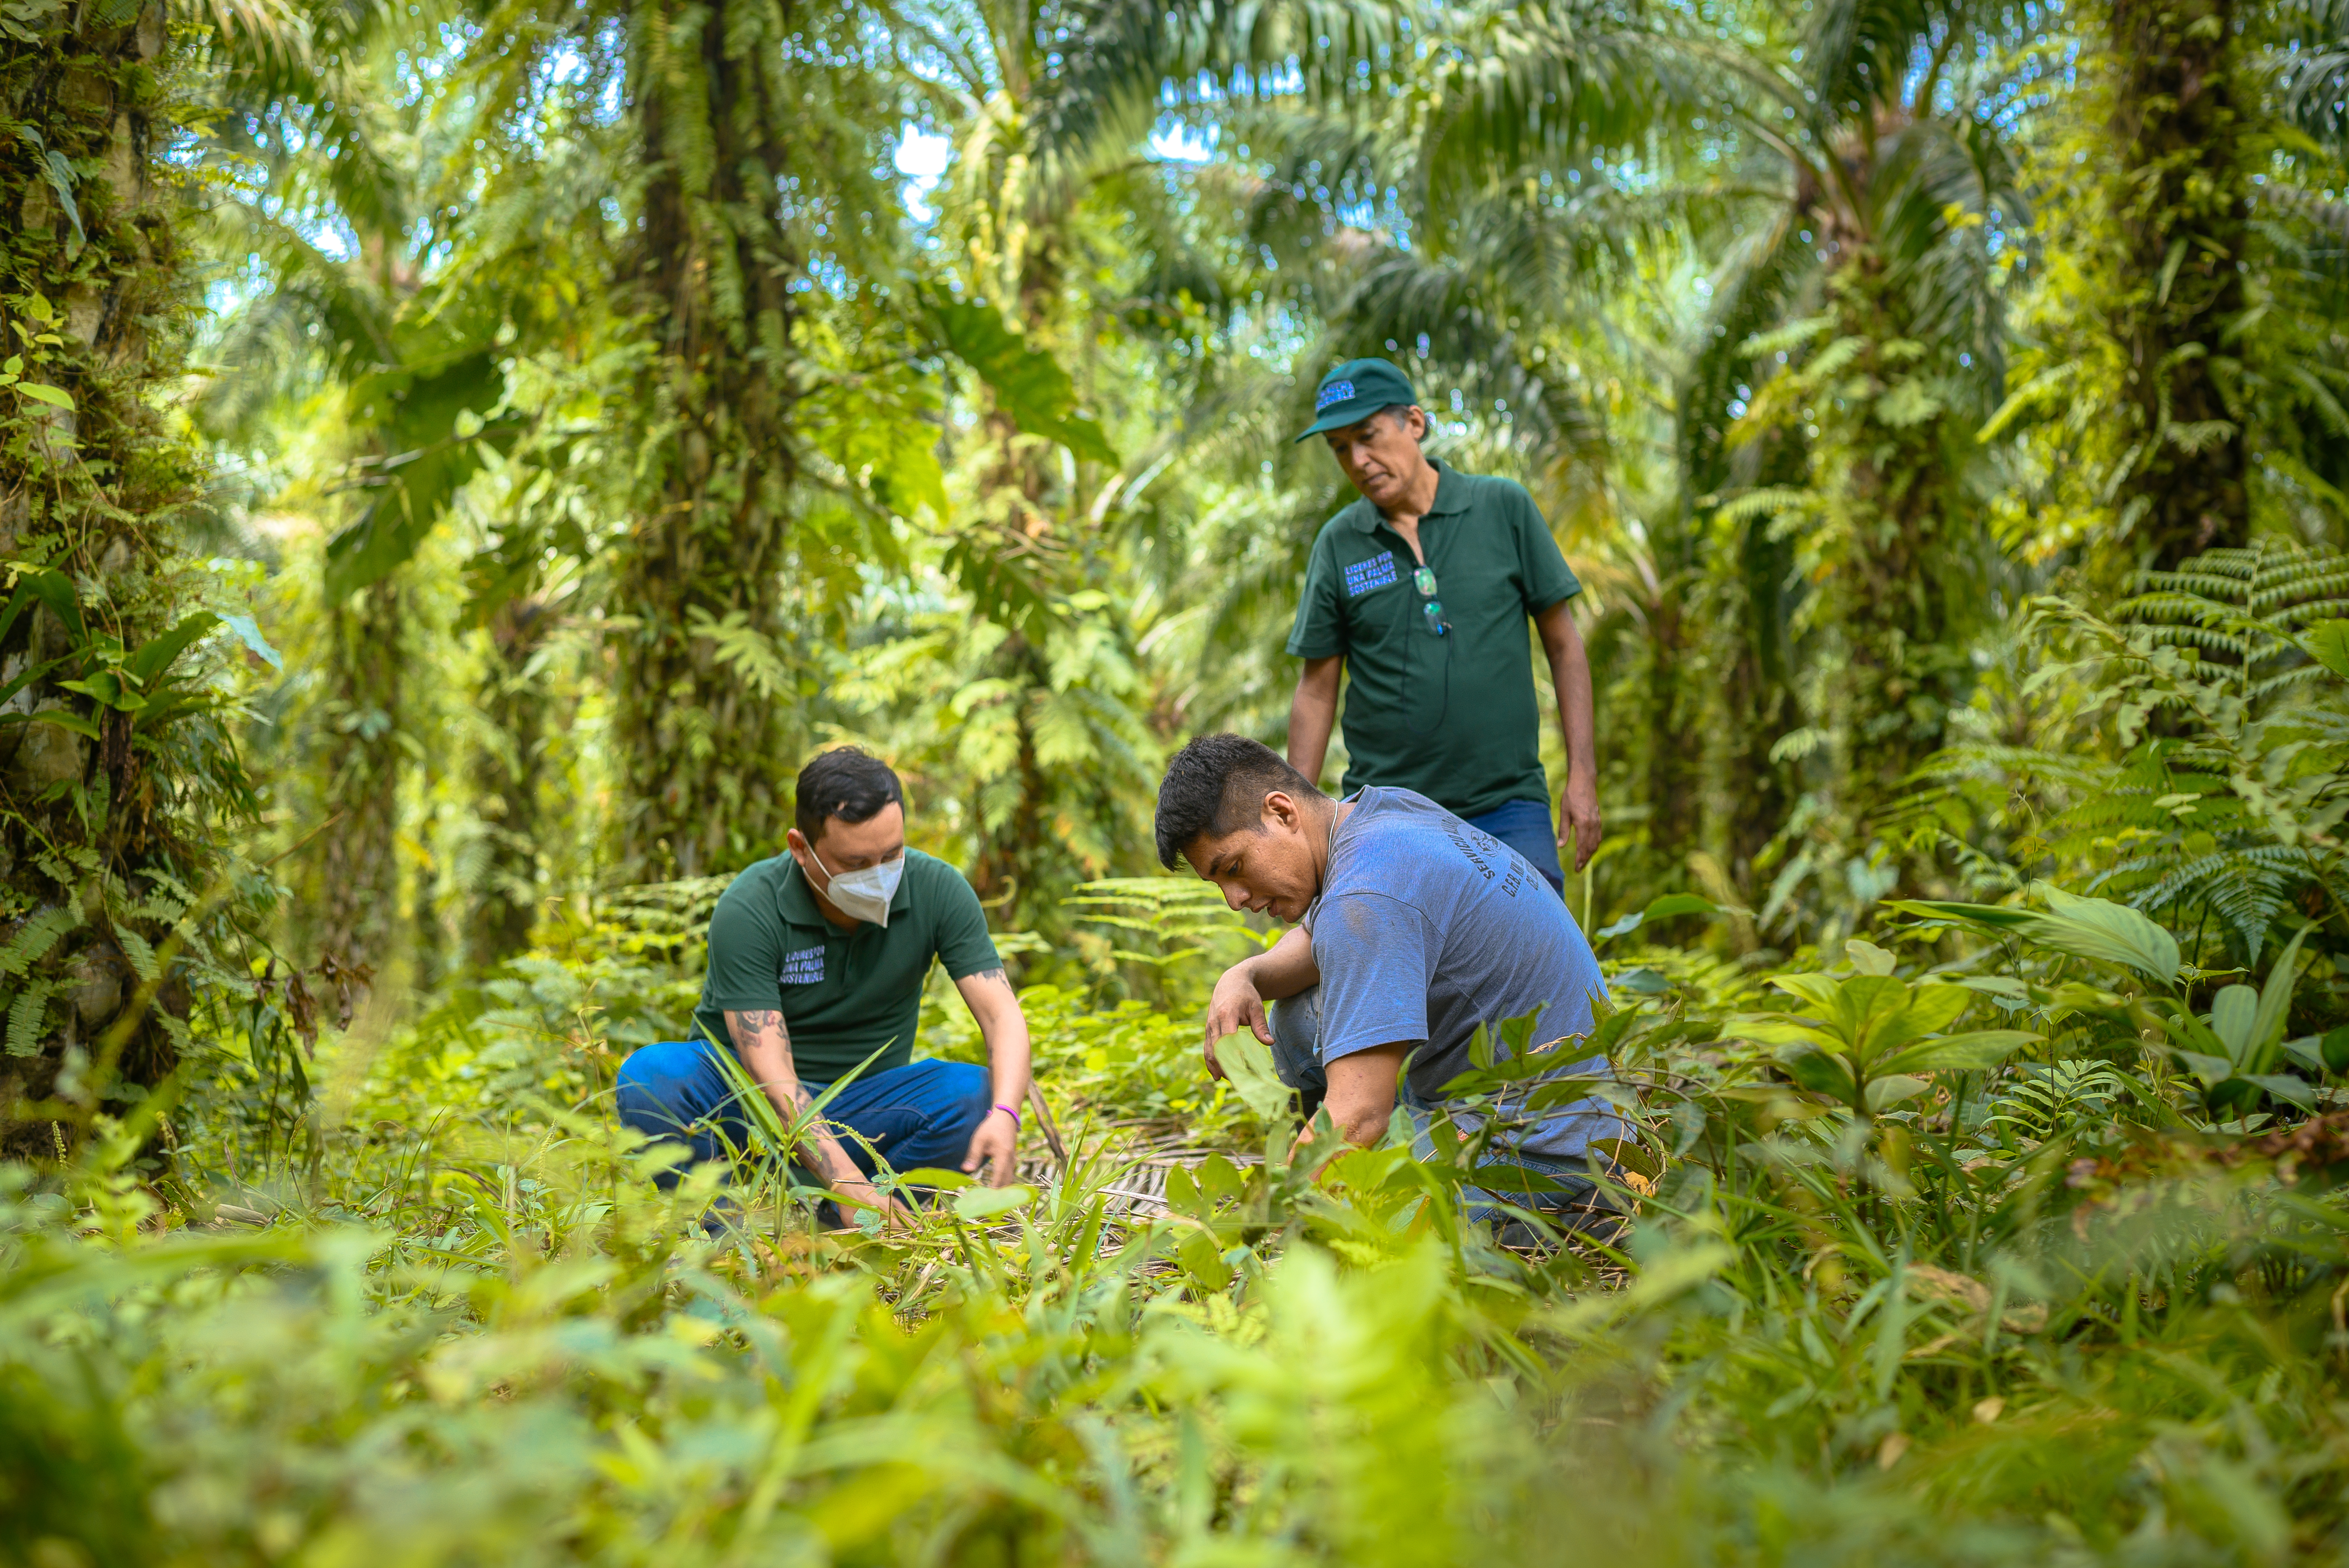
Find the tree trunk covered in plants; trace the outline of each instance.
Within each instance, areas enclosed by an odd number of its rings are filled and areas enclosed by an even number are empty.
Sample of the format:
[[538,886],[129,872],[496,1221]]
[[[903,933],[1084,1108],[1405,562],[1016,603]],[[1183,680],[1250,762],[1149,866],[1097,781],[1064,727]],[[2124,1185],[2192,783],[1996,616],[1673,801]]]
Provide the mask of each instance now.
[[397,573],[367,587],[330,613],[330,694],[324,717],[330,738],[320,765],[328,783],[325,809],[329,820],[319,838],[316,944],[322,954],[348,969],[379,970],[398,939],[399,786],[409,753],[400,735],[402,684],[415,676],[409,652],[403,574]]
[[2206,549],[2243,545],[2250,539],[2245,446],[2240,412],[2230,405],[2226,380],[2235,355],[2225,335],[2245,309],[2241,263],[2248,234],[2248,168],[2235,77],[2237,22],[2233,0],[2115,0],[2111,24],[2115,88],[2112,128],[2122,166],[2113,198],[2124,263],[2110,325],[2125,357],[2135,455],[2118,491],[2122,536],[2135,556],[2163,571]]
[[1915,767],[1944,744],[1949,716],[1966,700],[1972,676],[1964,648],[1952,645],[1951,580],[1967,507],[1954,451],[1972,440],[1971,426],[1934,391],[1934,372],[1954,368],[1925,358],[1901,289],[1872,246],[1854,243],[1828,285],[1837,338],[1857,346],[1836,388],[1820,387],[1814,399],[1822,438],[1813,445],[1814,482],[1826,508],[1826,552],[1821,622],[1834,628],[1842,651],[1842,667],[1824,673],[1819,707],[1835,747],[1837,810],[1852,848],[1863,846],[1882,830],[1884,810],[1899,799]]
[[622,827],[622,872],[636,879],[709,873],[776,851],[788,820],[786,784],[797,764],[794,717],[719,655],[723,645],[771,646],[778,629],[792,453],[792,285],[800,267],[783,211],[793,100],[781,74],[790,45],[791,8],[726,0],[706,6],[676,0],[644,0],[630,17],[630,87],[649,170],[631,287],[644,302],[658,347],[641,381],[636,430],[640,484],[633,525],[618,553],[616,609],[636,622],[616,637],[618,790],[634,813]]
[[543,682],[532,665],[545,644],[550,614],[543,602],[532,599],[508,602],[492,620],[489,629],[495,658],[482,698],[491,738],[476,755],[473,783],[487,831],[487,853],[466,935],[466,962],[484,970],[526,950],[540,902],[540,859],[537,847],[545,824],[539,797],[545,772],[549,699]]
[[1647,718],[1649,727],[1647,779],[1649,847],[1663,867],[1678,868],[1693,844],[1701,815],[1698,782],[1702,747],[1696,743],[1685,697],[1689,696],[1687,629],[1682,614],[1687,574],[1673,573],[1665,576],[1659,594],[1650,607]]
[[114,1079],[153,1086],[174,1066],[188,994],[172,971],[174,920],[211,889],[219,814],[250,808],[252,799],[222,730],[183,694],[203,655],[153,642],[186,606],[171,520],[197,499],[202,477],[199,456],[158,417],[148,398],[180,375],[180,326],[195,304],[163,175],[169,36],[160,5],[31,2],[11,6],[0,61],[0,551],[14,563],[0,639],[0,1010],[7,1023],[0,1066],[0,1156],[52,1156],[79,1136]]
[[[1716,598],[1722,631],[1711,711],[1716,718],[1708,739],[1719,810],[1707,832],[1707,850],[1751,904],[1758,908],[1765,890],[1757,883],[1754,862],[1785,822],[1792,803],[1785,766],[1771,756],[1776,742],[1798,725],[1798,711],[1789,680],[1790,660],[1785,642],[1785,583],[1794,566],[1790,542],[1773,537],[1771,517],[1746,521],[1739,531],[1736,559],[1721,563]],[[1800,449],[1774,435],[1765,438],[1773,457],[1789,452],[1799,462]]]

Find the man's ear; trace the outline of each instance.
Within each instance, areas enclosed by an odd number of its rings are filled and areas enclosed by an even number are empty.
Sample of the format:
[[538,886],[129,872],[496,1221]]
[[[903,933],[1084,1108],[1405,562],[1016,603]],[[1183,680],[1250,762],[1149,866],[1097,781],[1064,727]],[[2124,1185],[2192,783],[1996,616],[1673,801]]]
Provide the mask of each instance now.
[[1294,830],[1301,820],[1301,812],[1295,799],[1284,790],[1268,791],[1262,810],[1262,818],[1267,827],[1278,827]]

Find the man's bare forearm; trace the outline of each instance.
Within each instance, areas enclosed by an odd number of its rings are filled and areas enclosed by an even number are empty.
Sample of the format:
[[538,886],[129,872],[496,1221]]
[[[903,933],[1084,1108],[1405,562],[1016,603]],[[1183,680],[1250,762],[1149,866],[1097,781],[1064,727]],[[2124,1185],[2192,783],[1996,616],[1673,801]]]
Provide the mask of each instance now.
[[[724,1016],[736,1054],[787,1126],[809,1117],[814,1099],[796,1076],[787,1028],[780,1010],[755,1010],[741,1012],[726,1011]],[[821,1118],[813,1118],[802,1129],[799,1150],[828,1186],[864,1185],[867,1180]]]
[[968,975],[956,983],[979,1027],[988,1054],[992,1103],[1019,1109],[1024,1104],[1031,1071],[1031,1045],[1028,1026],[1004,969],[999,967]]
[[1341,658],[1335,656],[1307,660],[1292,701],[1288,735],[1288,763],[1318,788],[1326,761],[1328,746],[1334,729]]
[[1313,959],[1310,935],[1300,926],[1288,931],[1271,949],[1240,963],[1260,998],[1269,1001],[1290,997],[1319,982],[1319,969]]
[[1595,706],[1587,650],[1565,601],[1542,614],[1539,626],[1551,672],[1570,777],[1579,773],[1596,781]]

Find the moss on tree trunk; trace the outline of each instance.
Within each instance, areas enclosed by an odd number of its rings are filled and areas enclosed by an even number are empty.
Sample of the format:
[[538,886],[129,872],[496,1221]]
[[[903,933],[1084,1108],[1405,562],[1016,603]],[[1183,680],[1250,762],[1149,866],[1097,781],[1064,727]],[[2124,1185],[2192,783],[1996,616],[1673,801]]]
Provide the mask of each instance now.
[[[7,1024],[0,1067],[0,1155],[52,1156],[78,1135],[118,1082],[154,1086],[173,1068],[190,999],[174,965],[174,923],[207,889],[217,854],[207,815],[252,804],[225,735],[201,706],[173,714],[140,701],[202,667],[202,649],[179,652],[153,681],[121,685],[126,657],[179,619],[191,591],[177,546],[177,521],[199,499],[203,471],[194,449],[160,418],[150,399],[181,373],[180,344],[195,295],[174,228],[177,200],[160,156],[172,129],[171,51],[161,5],[32,3],[11,6],[0,60],[0,549],[13,563],[9,599],[22,609],[0,637],[0,682],[27,678],[0,710],[0,1006]],[[57,586],[41,604],[29,603],[36,582]]]
[[658,348],[640,381],[636,445],[642,480],[633,521],[616,566],[617,610],[634,622],[617,638],[616,676],[621,795],[631,813],[621,827],[621,868],[634,879],[711,873],[775,851],[787,823],[797,717],[720,656],[721,639],[773,639],[780,629],[789,491],[796,469],[792,442],[793,284],[801,266],[785,218],[790,104],[781,74],[790,9],[646,0],[631,16],[631,88],[648,166],[639,247],[627,284],[643,301]]

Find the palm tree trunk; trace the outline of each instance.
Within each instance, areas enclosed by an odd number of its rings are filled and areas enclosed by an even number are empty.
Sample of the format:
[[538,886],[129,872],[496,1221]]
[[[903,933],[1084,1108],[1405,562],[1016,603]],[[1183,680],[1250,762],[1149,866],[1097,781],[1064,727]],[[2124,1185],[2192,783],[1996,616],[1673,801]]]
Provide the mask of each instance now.
[[2123,540],[2138,560],[2163,571],[2206,549],[2247,544],[2250,524],[2243,427],[2221,381],[2232,352],[2223,338],[2245,308],[2241,260],[2248,237],[2248,155],[2234,74],[2237,23],[2235,0],[2115,0],[2110,22],[2115,88],[2112,130],[2121,154],[2121,174],[2110,198],[2124,248],[2112,329],[2126,357],[2137,454],[2119,491]]
[[195,499],[202,460],[149,402],[181,372],[176,343],[151,338],[153,323],[181,319],[195,298],[155,161],[172,129],[156,118],[170,34],[159,2],[113,19],[99,6],[20,9],[0,41],[0,115],[13,129],[0,147],[0,225],[10,236],[0,266],[0,338],[15,356],[0,413],[13,438],[0,451],[0,544],[11,561],[46,563],[76,584],[71,617],[39,607],[19,615],[0,642],[0,669],[11,678],[55,660],[8,707],[54,717],[0,728],[0,1012],[7,1022],[0,1065],[0,1157],[52,1157],[78,1138],[110,1078],[155,1085],[176,1062],[175,1029],[189,1010],[185,984],[147,954],[174,951],[157,905],[209,885],[215,859],[202,812],[251,800],[233,755],[214,754],[210,775],[191,779],[176,730],[67,691],[58,683],[97,673],[87,654],[99,636],[135,648],[175,619],[173,516]]
[[541,859],[538,851],[544,821],[540,796],[544,772],[550,703],[543,684],[530,673],[533,660],[544,645],[551,614],[538,600],[517,600],[503,606],[489,627],[495,657],[482,703],[492,733],[475,758],[473,783],[488,833],[488,851],[466,934],[466,961],[477,969],[488,969],[526,950],[539,905]]
[[403,573],[396,573],[359,592],[330,614],[328,741],[321,769],[329,782],[325,809],[331,820],[319,838],[318,950],[344,967],[363,974],[380,971],[398,944],[399,786],[409,756],[401,744],[403,681],[410,672]]
[[640,383],[636,448],[645,478],[616,569],[617,609],[634,624],[616,639],[620,793],[634,813],[622,826],[622,873],[635,879],[710,873],[774,851],[788,822],[787,791],[800,729],[794,716],[719,659],[712,626],[771,642],[779,630],[789,490],[796,470],[792,444],[791,286],[801,266],[783,217],[791,102],[781,79],[791,8],[740,0],[643,0],[631,19],[631,93],[649,168],[639,249],[625,285],[643,300],[659,346]]

